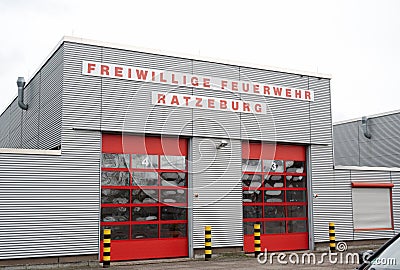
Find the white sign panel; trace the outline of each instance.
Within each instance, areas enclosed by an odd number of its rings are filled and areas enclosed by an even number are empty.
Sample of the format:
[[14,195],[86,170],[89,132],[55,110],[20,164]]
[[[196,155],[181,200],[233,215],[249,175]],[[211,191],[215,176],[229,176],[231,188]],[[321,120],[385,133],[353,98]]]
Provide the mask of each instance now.
[[170,71],[157,70],[130,66],[110,64],[90,61],[82,61],[82,74],[87,75],[121,79],[156,83],[197,88],[248,94],[282,98],[306,101],[314,101],[314,92],[311,90],[292,88],[269,84],[265,84],[254,82],[233,80],[214,77],[197,75]]
[[227,111],[246,113],[259,114],[266,114],[267,108],[266,104],[264,103],[245,101],[229,99],[207,97],[173,93],[169,92],[158,92],[154,91],[152,94],[152,104],[157,105],[172,106],[176,107],[204,109]]

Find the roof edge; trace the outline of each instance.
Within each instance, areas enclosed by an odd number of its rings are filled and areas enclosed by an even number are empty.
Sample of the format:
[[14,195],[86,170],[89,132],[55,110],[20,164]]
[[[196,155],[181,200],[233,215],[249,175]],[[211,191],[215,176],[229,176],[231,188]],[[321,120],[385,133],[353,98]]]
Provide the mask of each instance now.
[[400,167],[378,167],[360,166],[355,166],[339,165],[335,165],[334,168],[336,170],[346,170],[365,171],[385,171],[389,172],[391,171],[396,172],[400,172]]
[[330,79],[332,78],[332,75],[328,74],[313,72],[297,70],[264,65],[244,62],[233,60],[222,59],[204,56],[194,55],[182,53],[161,50],[143,47],[139,47],[135,46],[101,41],[70,36],[64,36],[60,42],[71,42],[97,46],[136,51],[153,54],[164,55],[168,56],[188,59],[192,59],[201,61],[212,62],[231,65],[268,70],[294,74],[304,75],[314,77]]
[[[381,113],[379,113],[371,115],[364,115],[369,118],[374,118],[391,115],[394,114],[400,113],[400,108],[399,110],[395,110]],[[348,120],[344,120],[333,123],[333,126],[343,124],[359,121],[361,120],[362,116],[361,117],[349,119]]]

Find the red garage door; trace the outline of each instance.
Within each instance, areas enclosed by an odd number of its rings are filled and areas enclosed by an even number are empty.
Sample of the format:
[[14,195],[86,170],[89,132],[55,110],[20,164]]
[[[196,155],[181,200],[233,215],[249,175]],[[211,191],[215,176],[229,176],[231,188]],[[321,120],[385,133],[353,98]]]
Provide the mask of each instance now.
[[101,232],[105,228],[110,228],[112,233],[111,256],[112,261],[188,256],[187,207],[187,140],[174,138],[127,136],[103,134],[102,141],[101,198]]
[[290,145],[275,145],[256,143],[248,143],[244,142],[242,148],[242,171],[243,211],[244,233],[244,250],[247,252],[254,252],[253,229],[254,223],[261,223],[261,247],[263,252],[265,247],[269,251],[292,250],[308,249],[307,209],[306,162],[306,151],[304,146]]

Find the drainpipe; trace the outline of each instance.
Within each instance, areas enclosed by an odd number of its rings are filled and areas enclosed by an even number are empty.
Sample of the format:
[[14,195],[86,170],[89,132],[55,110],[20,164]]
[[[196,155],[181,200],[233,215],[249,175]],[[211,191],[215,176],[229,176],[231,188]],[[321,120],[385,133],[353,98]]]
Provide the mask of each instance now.
[[368,125],[368,121],[369,119],[365,116],[363,116],[362,119],[361,123],[362,125],[363,133],[366,138],[371,139],[371,133],[369,132]]
[[24,103],[24,91],[25,82],[24,77],[18,77],[17,83],[18,89],[18,103],[19,107],[23,109],[23,110],[27,110],[28,109],[28,105]]

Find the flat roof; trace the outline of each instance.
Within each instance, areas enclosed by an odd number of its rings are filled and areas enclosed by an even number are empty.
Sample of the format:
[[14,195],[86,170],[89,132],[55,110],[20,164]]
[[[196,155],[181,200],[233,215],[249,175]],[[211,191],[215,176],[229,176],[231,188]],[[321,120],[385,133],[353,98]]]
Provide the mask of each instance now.
[[[400,110],[394,110],[392,111],[386,112],[370,115],[363,115],[366,116],[368,118],[374,118],[386,116],[394,114],[396,114],[400,113]],[[349,123],[353,122],[360,121],[363,116],[358,117],[360,118],[354,118],[346,120],[344,120],[333,123],[333,125],[337,125]]]

